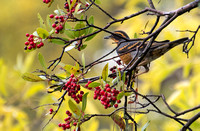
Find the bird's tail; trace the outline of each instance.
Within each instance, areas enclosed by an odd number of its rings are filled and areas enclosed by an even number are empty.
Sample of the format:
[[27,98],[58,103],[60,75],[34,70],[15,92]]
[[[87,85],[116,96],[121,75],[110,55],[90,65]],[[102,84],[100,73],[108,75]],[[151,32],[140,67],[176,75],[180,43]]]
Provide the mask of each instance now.
[[190,39],[187,37],[182,38],[177,40],[172,41],[168,43],[170,49],[171,48],[172,48],[180,44],[182,44],[188,41]]
[[187,37],[186,37],[176,40],[168,42],[163,42],[165,43],[160,44],[155,48],[159,50],[162,49],[166,51],[164,52],[166,52],[176,46],[180,44],[182,44],[188,41],[190,39]]

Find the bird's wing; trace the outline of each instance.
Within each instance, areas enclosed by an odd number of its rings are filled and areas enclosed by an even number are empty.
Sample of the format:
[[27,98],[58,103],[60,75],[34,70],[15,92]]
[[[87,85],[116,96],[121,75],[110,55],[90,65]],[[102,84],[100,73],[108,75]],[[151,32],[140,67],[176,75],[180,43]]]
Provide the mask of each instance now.
[[[125,44],[121,47],[118,48],[117,53],[123,53],[131,51],[132,53],[132,51],[136,51],[138,47],[139,49],[137,50],[142,51],[143,51],[149,42],[150,41],[145,42],[142,46],[141,44],[142,42],[140,41],[138,42],[126,42],[126,44]],[[155,49],[164,45],[168,44],[170,41],[168,40],[164,40],[166,41],[154,41],[150,48],[151,49]],[[140,49],[139,47],[140,45]]]
[[[119,46],[118,50],[117,48],[117,53],[125,53],[129,51],[136,51],[136,50],[139,46],[141,43],[142,42],[125,42],[127,43],[122,45],[124,46]],[[142,46],[140,49],[141,49],[144,47]]]

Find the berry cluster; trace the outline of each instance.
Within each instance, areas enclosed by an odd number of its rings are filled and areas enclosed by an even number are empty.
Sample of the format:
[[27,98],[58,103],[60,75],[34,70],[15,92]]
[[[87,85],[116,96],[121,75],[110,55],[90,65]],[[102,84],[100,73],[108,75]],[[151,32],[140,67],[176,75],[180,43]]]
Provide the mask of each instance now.
[[49,4],[48,3],[52,1],[50,0],[43,0],[43,3]]
[[41,38],[37,38],[39,37],[32,35],[34,34],[28,34],[27,32],[26,37],[28,37],[28,41],[25,42],[25,48],[23,49],[27,50],[28,49],[29,50],[39,48],[45,45],[43,44],[45,43],[43,43]]
[[70,129],[72,125],[73,126],[76,126],[77,124],[77,118],[76,120],[73,116],[72,118],[72,113],[71,112],[67,110],[66,113],[68,116],[68,117],[64,119],[65,123],[59,123],[58,125],[60,128],[61,126],[63,130]]
[[80,91],[80,86],[81,85],[77,84],[78,80],[74,75],[75,74],[71,74],[71,76],[69,77],[71,77],[67,82],[63,88],[63,90],[67,90],[68,92],[68,96],[69,96],[75,100],[78,105],[82,100],[82,99],[84,92],[82,91]]
[[[112,73],[116,73],[117,69],[116,71],[117,68],[120,72],[122,68],[118,68],[115,66],[114,66],[110,68],[110,70]],[[112,77],[113,79],[117,77],[115,76]]]
[[96,99],[100,100],[102,105],[104,105],[105,110],[106,109],[111,107],[112,105],[116,108],[117,108],[119,103],[121,103],[121,100],[117,100],[117,96],[120,92],[114,88],[112,89],[111,89],[109,84],[106,84],[105,87],[105,89],[101,89],[100,87],[96,87],[94,93],[94,97],[93,97],[96,101]]
[[[64,15],[58,16],[56,14],[55,18],[56,20],[52,25],[52,27],[55,28],[55,33],[58,34],[63,28],[63,27],[65,20],[65,16]],[[52,19],[55,17],[53,16],[55,15],[51,14],[48,16]]]
[[[77,0],[73,7],[72,6],[70,11],[70,9],[68,1],[66,0],[65,4],[64,2],[64,7],[67,11],[69,16],[70,15],[73,14],[75,11],[75,9],[80,2],[82,6],[82,4],[81,0]],[[90,5],[87,3],[86,2],[85,7],[88,7]],[[77,11],[81,11],[85,8],[79,7],[81,8]],[[72,4],[73,0],[70,0],[70,6]]]

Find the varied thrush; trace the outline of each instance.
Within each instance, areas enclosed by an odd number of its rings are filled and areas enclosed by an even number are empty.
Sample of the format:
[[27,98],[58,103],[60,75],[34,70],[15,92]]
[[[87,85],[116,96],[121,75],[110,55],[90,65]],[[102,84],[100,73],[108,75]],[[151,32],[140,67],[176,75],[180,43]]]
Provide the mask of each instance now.
[[[148,43],[148,41],[146,42],[142,45],[140,46],[140,44],[143,42],[141,41],[127,41],[123,38],[129,39],[129,36],[123,31],[114,31],[114,33],[112,35],[104,37],[104,39],[111,39],[117,44],[119,44],[116,50],[117,54],[119,55],[122,62],[127,65],[127,64],[135,57],[136,53],[138,58],[142,53]],[[149,67],[147,66],[151,63],[150,62],[158,58],[174,47],[180,44],[187,42],[188,38],[186,37],[184,38],[183,38],[173,41],[170,42],[169,40],[161,41],[154,41],[151,46],[145,57],[143,59],[138,65],[138,66],[142,66],[144,67],[146,71],[144,72],[148,72],[149,71]],[[137,59],[136,57],[135,61]]]

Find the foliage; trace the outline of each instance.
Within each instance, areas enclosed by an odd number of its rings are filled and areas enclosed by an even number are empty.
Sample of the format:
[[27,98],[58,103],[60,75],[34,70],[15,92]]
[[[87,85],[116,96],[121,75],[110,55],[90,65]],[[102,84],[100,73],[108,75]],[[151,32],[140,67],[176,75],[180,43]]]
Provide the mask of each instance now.
[[[26,59],[24,64],[19,56],[15,70],[10,68],[0,60],[0,89],[1,93],[0,98],[1,113],[5,118],[0,129],[19,130],[37,130],[35,125],[41,124],[43,114],[45,113],[47,117],[47,125],[43,130],[62,130],[59,125],[65,129],[67,128],[67,121],[71,122],[70,126],[77,130],[81,127],[81,130],[97,130],[104,129],[101,124],[99,128],[99,122],[107,124],[113,131],[113,126],[118,130],[126,128],[132,130],[135,128],[134,122],[138,123],[138,130],[178,130],[183,127],[172,119],[162,116],[161,112],[154,112],[143,114],[134,108],[137,107],[136,102],[140,103],[149,100],[148,94],[164,94],[170,107],[177,112],[185,111],[199,105],[199,70],[198,66],[200,61],[198,57],[200,48],[196,44],[200,41],[198,37],[195,39],[195,45],[189,53],[189,58],[187,59],[185,54],[181,55],[181,49],[177,48],[172,50],[155,62],[151,63],[151,67],[149,72],[138,77],[141,82],[129,84],[130,77],[127,72],[123,72],[124,66],[111,61],[117,61],[115,57],[104,60],[100,60],[89,63],[87,55],[92,56],[87,52],[92,46],[92,44],[98,42],[99,32],[104,31],[111,34],[108,30],[95,25],[103,22],[108,23],[107,20],[99,23],[97,14],[90,15],[86,13],[91,11],[90,5],[109,10],[118,5],[124,9],[116,12],[116,16],[111,16],[105,13],[110,19],[114,18],[122,18],[143,9],[149,4],[142,1],[124,1],[126,0],[112,1],[112,5],[117,5],[106,9],[109,3],[98,0],[93,3],[90,1],[84,1],[85,3],[67,0],[64,10],[58,6],[54,13],[47,15],[46,20],[38,13],[38,17],[40,25],[32,34],[26,34],[27,38],[27,43],[25,43],[25,50],[31,54]],[[185,17],[181,17],[165,28],[156,40],[170,39],[171,40],[186,36],[190,38],[194,35],[186,31],[180,32],[175,31],[188,29],[193,32],[199,24],[199,17],[196,17],[198,9],[194,9],[194,12],[187,13],[192,19]],[[141,16],[130,18],[133,20],[126,20],[120,21],[124,24],[115,24],[116,30],[125,30],[130,34],[131,38],[144,38],[149,35],[147,33],[153,26],[155,22],[155,16],[149,15],[139,15]],[[30,52],[43,46],[48,47],[48,42],[55,47],[60,46],[64,47],[59,58],[52,60],[48,68],[42,52],[38,54],[39,63],[41,64],[43,70],[37,70],[30,73],[30,69],[35,55]],[[171,10],[183,6],[187,2],[175,1],[168,1],[168,4],[162,1],[159,3],[154,3],[157,10]],[[165,113],[173,116],[173,112],[168,111],[169,108],[163,106],[163,102],[160,95],[158,97],[159,101],[155,101],[156,106]],[[75,62],[71,65],[67,60],[66,64],[62,63],[64,54],[68,54]],[[187,114],[187,113],[180,118],[188,119],[198,113],[198,110],[194,110]],[[48,84],[48,89],[44,85],[40,83],[32,83],[26,82],[21,79],[17,79],[23,71],[22,78],[28,81],[35,82],[44,82]],[[198,119],[189,127],[194,130],[199,129],[200,121]],[[128,116],[124,110],[126,101],[130,107],[128,113],[132,116]],[[65,112],[69,108],[72,113],[68,121]],[[27,111],[27,105],[38,108],[34,110]],[[54,1],[45,3],[55,8]],[[113,118],[108,120],[101,120],[101,116]],[[77,59],[73,54],[80,54],[81,60]],[[125,117],[135,119],[130,121],[123,120]],[[45,52],[58,54],[54,49],[50,51]],[[53,73],[48,69],[62,69],[59,71],[55,70]],[[103,67],[97,67],[98,63],[103,63]],[[170,4],[175,7],[162,6]],[[99,50],[92,48],[92,51],[96,52]],[[50,94],[43,95],[46,90]],[[92,100],[92,97],[100,100],[96,101]],[[127,88],[128,87],[133,87],[134,91]],[[9,84],[10,80],[14,80],[14,82]],[[108,110],[103,110],[102,105]],[[189,21],[191,27],[187,26]],[[94,77],[97,72],[99,76]],[[40,100],[34,102],[35,98]],[[146,110],[153,110],[151,107]],[[32,124],[35,119],[38,121]],[[118,66],[110,67],[114,64]],[[96,118],[100,118],[97,123]],[[66,126],[61,126],[62,122]],[[109,102],[105,101],[112,98]],[[37,115],[33,116],[30,112]],[[111,90],[115,87],[115,91]],[[45,48],[40,49],[45,51]],[[123,104],[120,104],[121,100]],[[50,107],[51,111],[48,111]],[[78,124],[72,123],[72,121]]]

